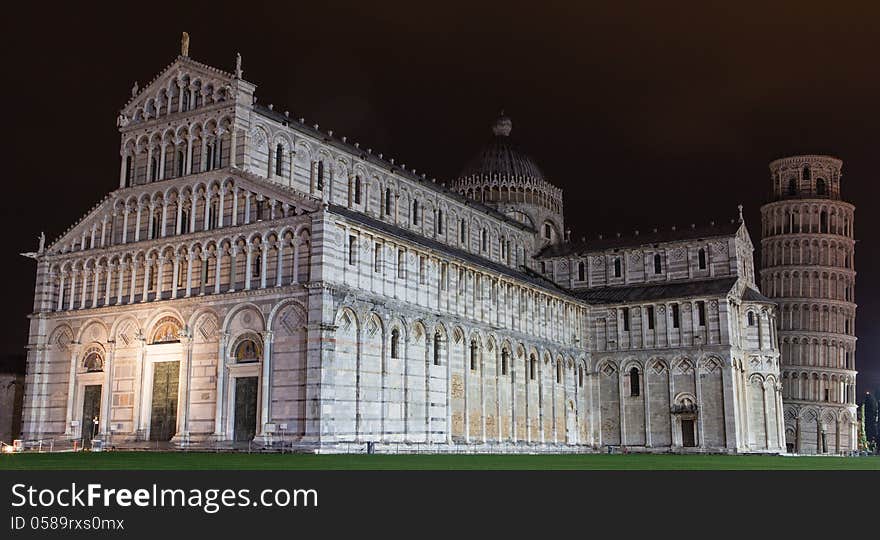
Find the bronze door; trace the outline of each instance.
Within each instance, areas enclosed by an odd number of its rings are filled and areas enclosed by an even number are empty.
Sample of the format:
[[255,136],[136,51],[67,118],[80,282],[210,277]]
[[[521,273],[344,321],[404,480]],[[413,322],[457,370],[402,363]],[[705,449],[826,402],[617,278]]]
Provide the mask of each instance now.
[[681,420],[682,438],[682,446],[687,447],[696,447],[695,441],[694,420],[690,419],[691,420]]
[[84,447],[88,447],[92,439],[96,436],[99,423],[100,408],[100,404],[102,389],[102,385],[88,385],[84,387],[84,392],[82,416],[81,427],[82,427],[81,436]]
[[257,389],[258,377],[237,377],[235,387],[234,441],[238,442],[249,441],[254,438],[256,430],[257,404]]
[[150,441],[168,441],[175,435],[176,431],[179,378],[179,361],[169,361],[154,363],[150,431]]

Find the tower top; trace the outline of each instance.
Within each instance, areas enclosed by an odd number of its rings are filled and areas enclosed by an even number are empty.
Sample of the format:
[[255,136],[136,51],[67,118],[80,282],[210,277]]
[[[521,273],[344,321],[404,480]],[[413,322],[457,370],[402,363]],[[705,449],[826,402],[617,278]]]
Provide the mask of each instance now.
[[771,189],[773,200],[796,198],[805,199],[840,199],[840,181],[843,162],[839,158],[825,155],[795,155],[774,160],[769,165],[771,176]]
[[189,57],[189,45],[190,39],[188,33],[184,30],[181,37],[181,56],[185,57]]

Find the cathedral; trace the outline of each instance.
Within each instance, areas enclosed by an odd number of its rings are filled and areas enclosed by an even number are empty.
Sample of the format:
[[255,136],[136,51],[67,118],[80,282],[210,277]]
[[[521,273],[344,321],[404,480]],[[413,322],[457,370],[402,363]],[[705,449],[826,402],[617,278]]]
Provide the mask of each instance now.
[[[807,209],[829,206],[831,215],[816,219],[815,241],[839,246],[852,263],[852,207],[840,201],[838,176],[828,176],[827,201],[795,200],[785,192],[765,209],[764,233],[785,242],[764,248],[763,290],[793,301],[780,304],[758,291],[753,260],[753,246],[741,213],[730,221],[573,241],[565,227],[562,192],[513,141],[511,119],[502,114],[487,133],[487,143],[453,180],[440,182],[376,152],[255,100],[256,85],[244,79],[240,56],[232,73],[190,59],[186,38],[179,56],[141,89],[136,85],[118,117],[120,152],[118,185],[57,239],[39,246],[30,330],[22,426],[25,439],[87,444],[96,439],[129,448],[291,448],[305,452],[604,452],[615,448],[641,452],[780,453],[790,451],[847,452],[854,446],[852,322],[845,336],[822,320],[822,337],[797,326],[819,302],[853,314],[851,273],[838,254],[835,287],[850,282],[846,299],[828,300],[828,282],[789,274],[790,244],[807,231]],[[798,197],[812,184],[797,158]],[[821,292],[809,303],[793,290],[795,283]],[[790,165],[786,160],[773,175],[784,192]],[[815,158],[805,163],[819,165],[839,171],[839,162]],[[800,212],[795,230],[790,228],[790,207]],[[833,429],[823,427],[827,409],[834,416]],[[815,337],[823,344],[807,351],[804,344]],[[830,225],[838,238],[821,236]],[[810,255],[809,264],[831,264]]]

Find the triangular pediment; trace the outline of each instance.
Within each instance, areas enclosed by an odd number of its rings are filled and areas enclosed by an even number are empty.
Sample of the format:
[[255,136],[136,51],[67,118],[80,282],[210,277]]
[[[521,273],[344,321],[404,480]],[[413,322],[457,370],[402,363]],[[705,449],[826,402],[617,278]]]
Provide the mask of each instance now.
[[121,110],[118,122],[121,128],[153,119],[165,111],[169,100],[173,102],[178,99],[181,83],[212,100],[227,100],[234,99],[239,89],[239,83],[244,82],[234,74],[196,61],[188,57],[179,56],[143,87],[132,87],[132,96]]
[[148,205],[150,201],[155,201],[206,189],[217,189],[220,185],[230,190],[234,186],[239,189],[269,200],[274,200],[288,208],[288,215],[299,215],[317,210],[321,204],[319,200],[290,187],[273,182],[236,168],[226,168],[183,177],[118,189],[109,193],[60,236],[48,245],[46,250],[49,254],[81,250],[85,237],[87,249],[99,246],[102,238],[104,220],[109,218],[123,206],[140,200]]

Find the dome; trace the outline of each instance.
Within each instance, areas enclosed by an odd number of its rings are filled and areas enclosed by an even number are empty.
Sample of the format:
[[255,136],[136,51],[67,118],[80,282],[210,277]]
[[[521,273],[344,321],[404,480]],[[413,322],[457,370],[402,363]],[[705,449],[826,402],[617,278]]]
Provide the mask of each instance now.
[[518,150],[511,140],[510,135],[512,127],[512,121],[502,112],[500,117],[495,122],[492,129],[494,136],[492,141],[488,144],[473,158],[466,165],[458,177],[462,179],[471,178],[489,178],[510,179],[514,178],[532,180],[544,180],[543,174],[532,158]]

